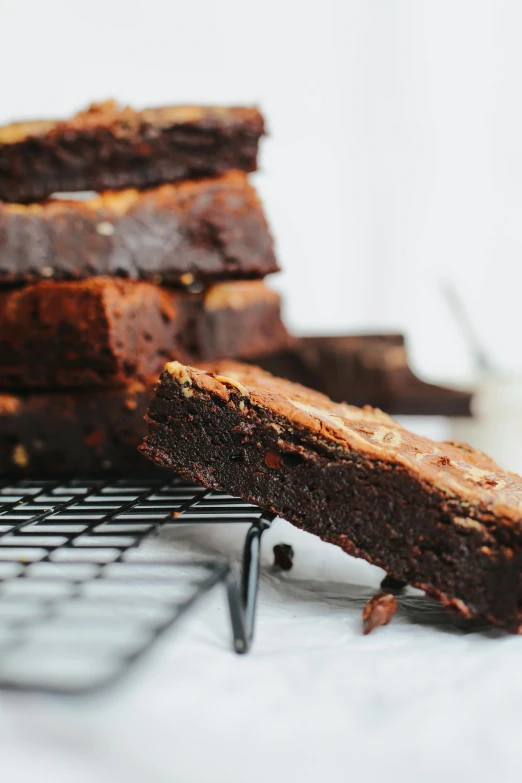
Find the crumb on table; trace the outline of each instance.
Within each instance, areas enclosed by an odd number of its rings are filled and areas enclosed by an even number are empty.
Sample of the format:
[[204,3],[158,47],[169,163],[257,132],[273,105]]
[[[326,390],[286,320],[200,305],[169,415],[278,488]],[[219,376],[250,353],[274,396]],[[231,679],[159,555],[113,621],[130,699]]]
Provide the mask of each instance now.
[[376,628],[380,626],[389,624],[395,614],[397,607],[397,600],[392,594],[386,593],[379,593],[371,598],[365,605],[362,612],[363,626],[363,634],[366,635]]

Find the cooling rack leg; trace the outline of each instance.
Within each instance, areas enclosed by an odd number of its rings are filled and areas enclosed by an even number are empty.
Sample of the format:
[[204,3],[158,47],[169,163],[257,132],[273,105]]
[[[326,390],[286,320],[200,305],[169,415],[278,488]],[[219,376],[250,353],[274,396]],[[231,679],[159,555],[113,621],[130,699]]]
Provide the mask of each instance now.
[[245,626],[240,594],[238,587],[238,576],[232,569],[227,576],[227,593],[233,637],[234,647],[235,651],[240,654],[248,652],[250,641],[247,636]]
[[260,568],[260,546],[262,534],[267,527],[265,523],[253,525],[248,532],[245,542],[241,575],[239,580],[236,572],[230,571],[227,581],[227,590],[234,641],[234,648],[237,653],[246,653],[250,649],[253,637]]

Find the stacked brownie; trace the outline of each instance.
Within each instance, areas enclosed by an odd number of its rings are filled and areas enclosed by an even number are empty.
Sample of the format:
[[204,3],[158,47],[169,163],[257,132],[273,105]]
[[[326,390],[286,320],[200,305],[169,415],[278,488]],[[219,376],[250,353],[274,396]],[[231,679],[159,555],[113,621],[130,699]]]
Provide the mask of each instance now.
[[271,373],[319,391],[338,402],[348,401],[352,405],[360,407],[370,405],[394,415],[407,415],[465,417],[471,416],[471,404],[472,396],[470,392],[427,383],[416,376],[409,366],[404,334],[369,334],[301,337],[285,350],[265,356],[255,357],[254,363]]
[[144,433],[143,417],[158,374],[167,360],[196,363],[222,358],[249,358],[282,350],[290,344],[288,335],[280,317],[280,298],[263,283],[264,276],[278,269],[262,205],[246,174],[256,169],[259,140],[264,133],[264,119],[256,108],[210,108],[183,106],[136,111],[109,103],[92,106],[69,121],[24,122],[0,128],[0,473],[6,475],[126,474],[148,466],[136,450]]

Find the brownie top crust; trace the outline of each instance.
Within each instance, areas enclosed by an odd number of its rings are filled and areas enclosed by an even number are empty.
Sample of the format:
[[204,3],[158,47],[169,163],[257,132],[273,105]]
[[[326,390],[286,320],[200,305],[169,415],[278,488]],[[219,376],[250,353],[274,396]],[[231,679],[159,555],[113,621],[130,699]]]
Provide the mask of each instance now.
[[145,125],[161,129],[174,126],[196,126],[200,128],[217,128],[231,131],[238,127],[249,127],[253,133],[263,135],[265,131],[263,117],[257,107],[237,107],[184,105],[136,110],[126,106],[122,106],[112,99],[102,103],[95,103],[68,120],[40,120],[16,122],[0,128],[0,145],[15,144],[31,138],[50,137],[70,132],[79,132],[97,129],[106,130],[120,138],[132,137],[137,128]]
[[60,306],[66,310],[73,306],[71,314],[77,313],[77,302],[69,296],[76,292],[91,292],[95,294],[105,295],[116,303],[123,298],[127,300],[133,297],[140,297],[142,292],[155,290],[168,291],[171,302],[200,301],[204,310],[212,311],[224,308],[243,309],[256,302],[280,302],[280,296],[260,280],[248,280],[218,283],[208,287],[205,291],[196,293],[177,291],[169,291],[146,281],[137,281],[105,276],[100,276],[78,281],[56,281],[43,280],[18,289],[7,289],[4,293],[0,318],[0,328],[2,324],[2,313],[5,319],[9,313],[17,310],[19,303],[30,292],[55,293],[60,299]]
[[238,280],[229,282],[219,283],[209,287],[203,294],[203,307],[208,312],[216,311],[225,308],[240,310],[258,302],[270,302],[275,303],[280,301],[280,295],[261,281]]
[[[193,180],[186,180],[164,184],[145,189],[129,188],[113,191],[109,190],[94,194],[89,198],[49,198],[41,202],[27,203],[0,203],[0,210],[6,214],[27,215],[36,215],[42,218],[58,219],[64,213],[73,209],[79,213],[94,214],[98,212],[112,213],[115,217],[129,213],[138,203],[154,199],[154,208],[160,208],[171,203],[175,196],[178,209],[189,208],[194,194],[214,185],[240,189],[249,188],[247,174],[242,171],[231,170],[219,176]],[[254,189],[250,187],[250,196],[253,202],[260,203]]]
[[[165,369],[180,386],[185,397],[190,398],[195,389],[234,403],[238,395],[248,400],[250,405],[267,409],[277,416],[281,427],[304,429],[324,440],[342,456],[342,452],[356,451],[374,459],[404,466],[419,479],[435,487],[448,496],[459,499],[464,506],[478,506],[504,518],[504,522],[522,524],[522,477],[504,470],[485,454],[466,445],[454,441],[436,442],[410,432],[380,410],[366,406],[362,408],[332,402],[328,397],[305,387],[273,376],[257,367],[223,360],[198,369],[175,362],[168,363]],[[461,517],[457,523],[466,528],[479,524],[469,517]]]

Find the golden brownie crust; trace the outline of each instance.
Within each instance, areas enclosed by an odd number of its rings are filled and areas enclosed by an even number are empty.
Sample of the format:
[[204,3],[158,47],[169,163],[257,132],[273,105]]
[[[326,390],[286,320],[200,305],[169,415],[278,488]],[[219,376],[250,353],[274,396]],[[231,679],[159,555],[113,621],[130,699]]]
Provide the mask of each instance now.
[[122,106],[112,99],[101,103],[94,103],[67,120],[40,120],[16,122],[0,127],[0,144],[15,144],[30,138],[58,135],[69,132],[77,132],[85,130],[103,129],[122,137],[131,137],[134,131],[145,123],[159,129],[182,125],[202,127],[208,126],[213,127],[232,128],[238,125],[248,125],[262,134],[264,130],[264,119],[257,107],[234,107],[183,105],[135,110],[128,106]]

